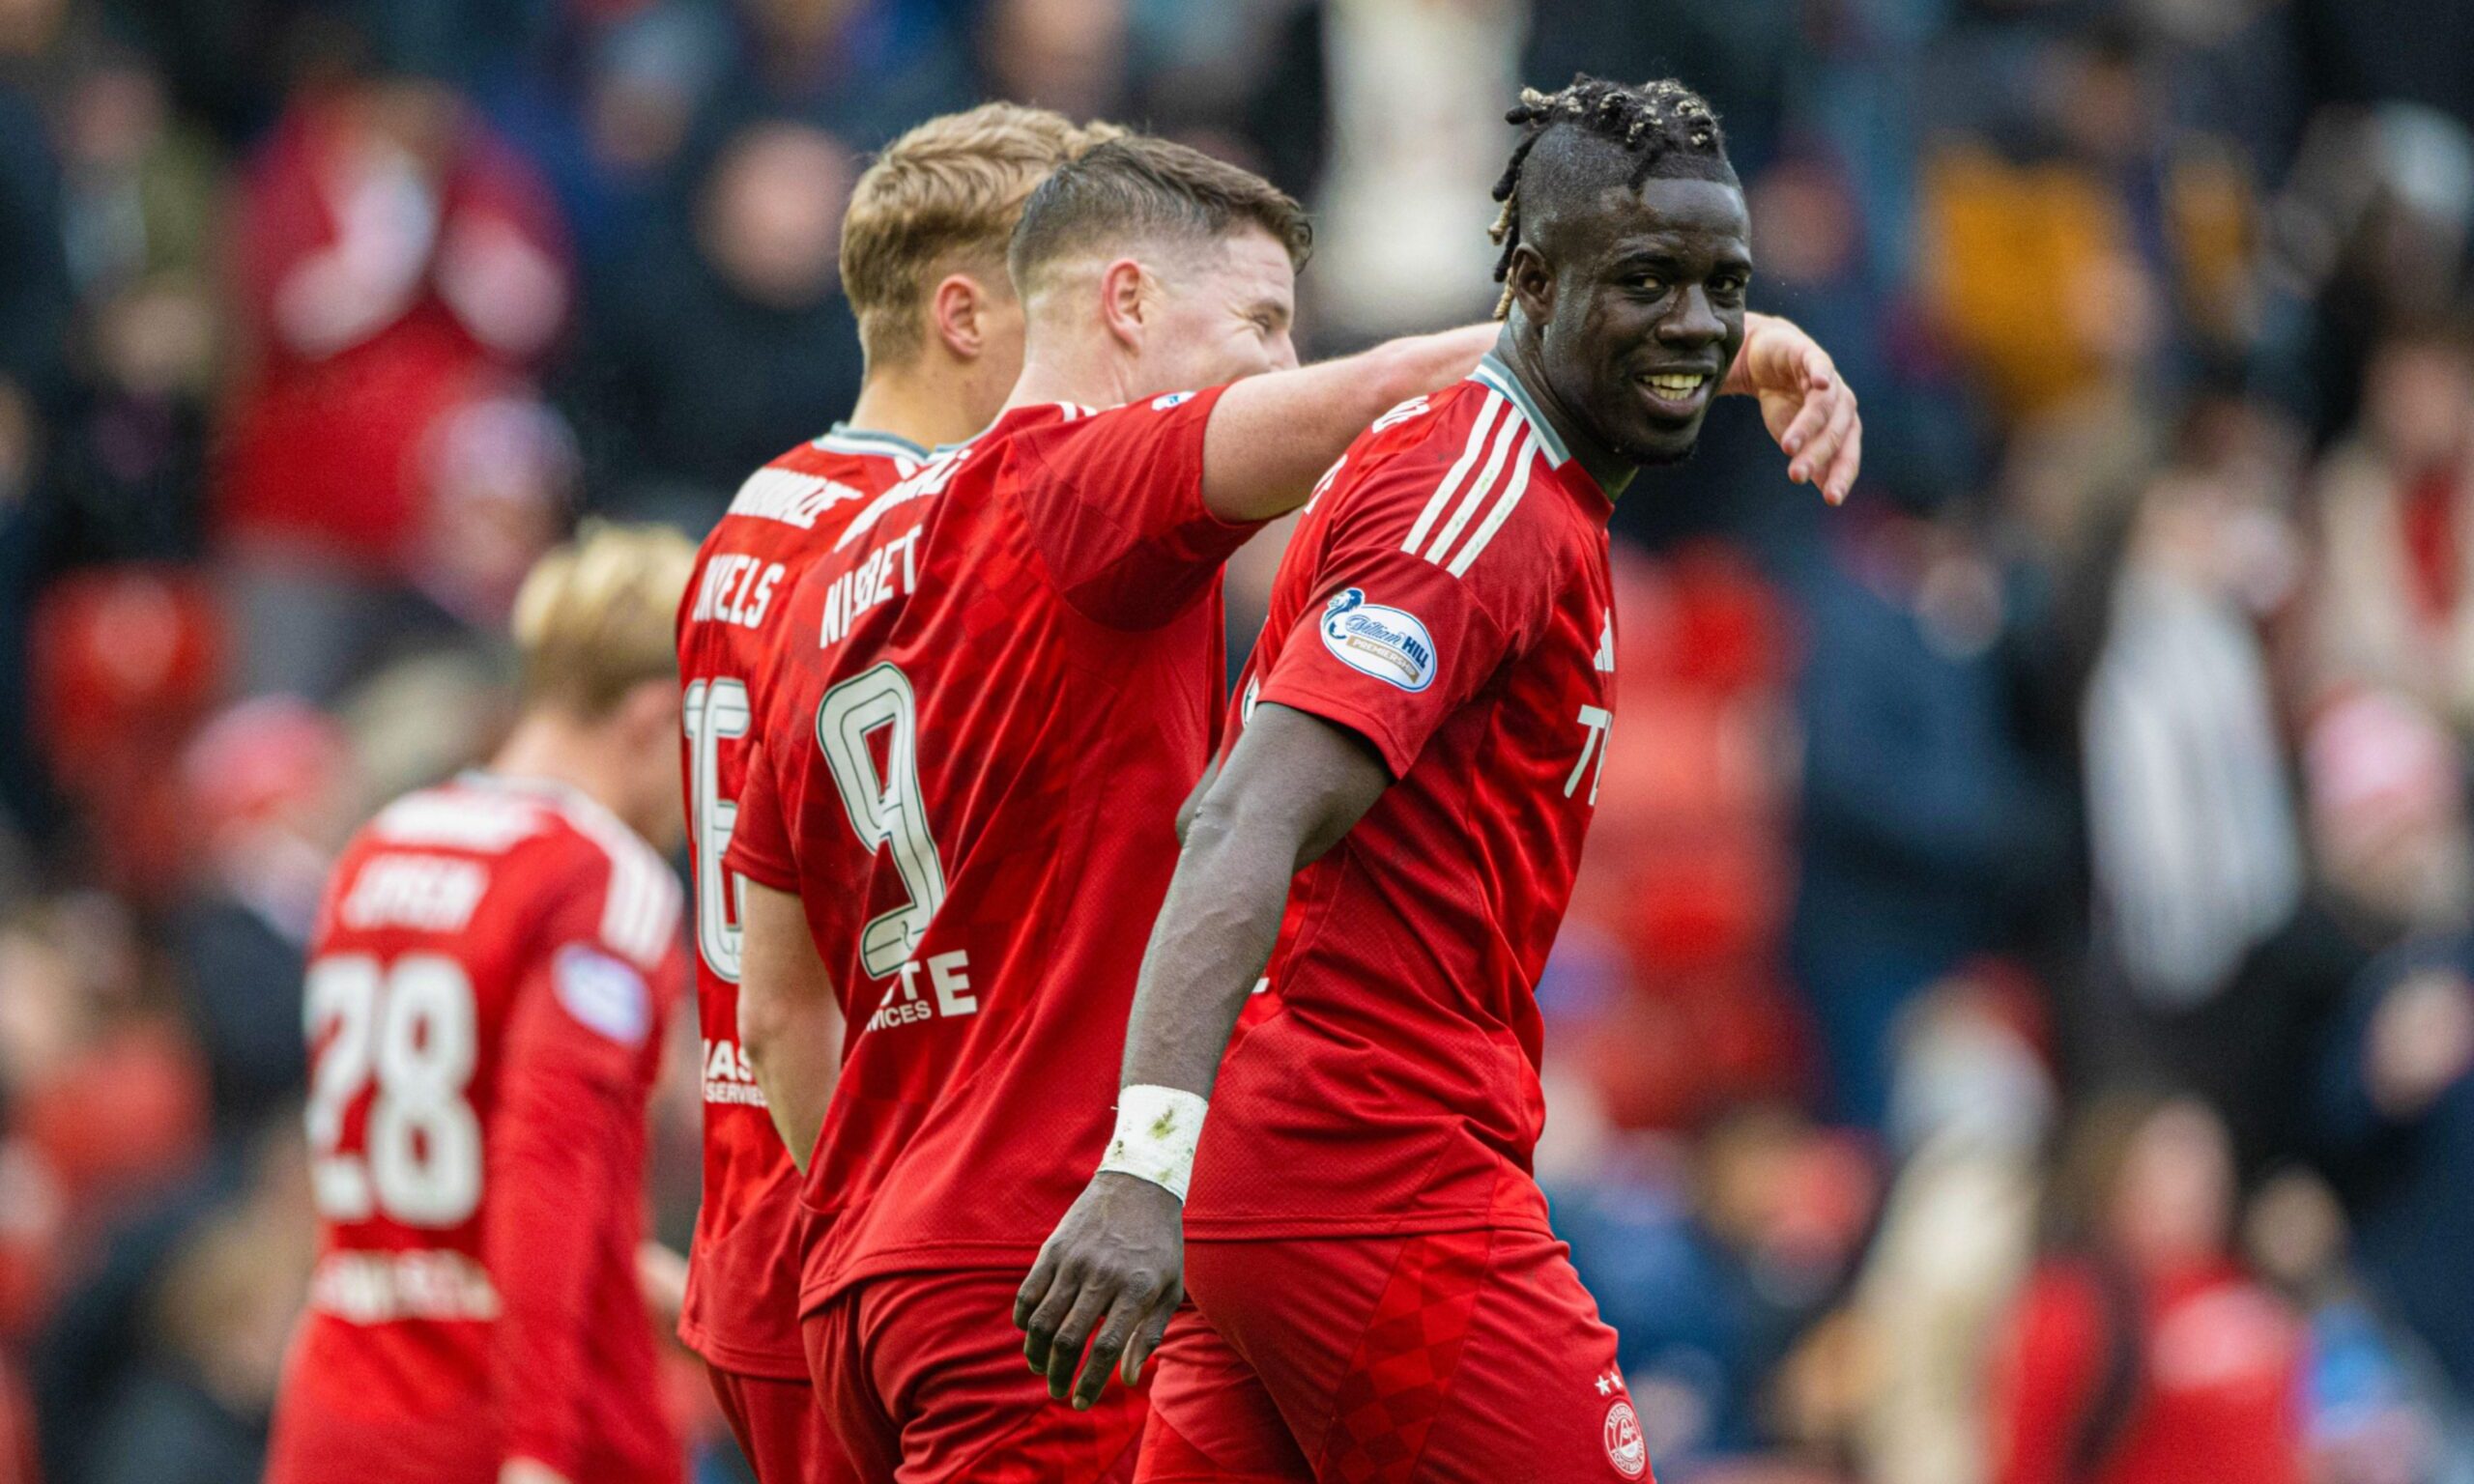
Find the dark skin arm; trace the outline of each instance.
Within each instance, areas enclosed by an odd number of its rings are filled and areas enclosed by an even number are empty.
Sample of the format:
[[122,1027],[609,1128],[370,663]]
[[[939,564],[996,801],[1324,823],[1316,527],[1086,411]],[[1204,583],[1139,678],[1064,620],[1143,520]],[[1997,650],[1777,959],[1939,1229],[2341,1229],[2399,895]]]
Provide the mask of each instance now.
[[[1120,1084],[1177,1088],[1208,1098],[1236,1021],[1274,947],[1293,874],[1338,843],[1392,782],[1374,750],[1356,733],[1300,710],[1263,703],[1196,810],[1142,965],[1130,1020]],[[1086,1410],[1098,1399],[1112,1369],[1132,1384],[1182,1297],[1182,1204],[1167,1188],[1129,1174],[1099,1172],[1049,1240],[1018,1295],[1015,1316],[1031,1368],[1046,1377],[1051,1396]]]
[[1194,819],[1217,779],[1219,771],[1219,759],[1214,757],[1186,798],[1179,806],[1175,819],[1175,831],[1181,846],[1186,840]]

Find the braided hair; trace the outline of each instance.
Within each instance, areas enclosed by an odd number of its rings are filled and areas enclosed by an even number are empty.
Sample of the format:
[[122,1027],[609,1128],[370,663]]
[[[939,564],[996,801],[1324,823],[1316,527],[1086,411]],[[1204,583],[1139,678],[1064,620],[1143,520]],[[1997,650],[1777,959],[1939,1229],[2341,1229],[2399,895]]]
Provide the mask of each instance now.
[[1495,317],[1508,318],[1512,297],[1509,276],[1514,248],[1522,239],[1523,171],[1538,143],[1558,126],[1568,125],[1618,145],[1635,157],[1636,164],[1626,184],[1635,188],[1654,174],[1671,174],[1734,182],[1717,116],[1706,100],[1677,80],[1661,79],[1635,87],[1580,73],[1566,87],[1549,94],[1523,88],[1518,104],[1505,115],[1507,123],[1520,127],[1523,132],[1491,194],[1503,207],[1488,236],[1502,250],[1494,271],[1495,281],[1506,285]]

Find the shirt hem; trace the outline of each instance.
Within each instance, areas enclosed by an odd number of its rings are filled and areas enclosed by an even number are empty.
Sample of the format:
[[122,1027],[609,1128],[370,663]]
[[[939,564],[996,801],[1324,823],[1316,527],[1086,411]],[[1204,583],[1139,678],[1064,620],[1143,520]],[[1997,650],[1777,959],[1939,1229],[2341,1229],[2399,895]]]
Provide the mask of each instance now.
[[796,894],[799,889],[799,879],[794,866],[787,868],[773,859],[734,848],[729,852],[723,864],[724,870],[751,880],[769,889],[789,894]]
[[802,1319],[859,1282],[906,1273],[1020,1268],[1026,1274],[1043,1241],[1011,1240],[999,1241],[921,1243],[878,1250],[861,1260],[843,1263],[823,1277],[804,1279],[800,1286],[798,1308]]
[[1481,1213],[1440,1213],[1429,1215],[1374,1215],[1363,1217],[1240,1216],[1197,1217],[1188,1213],[1184,1228],[1190,1241],[1260,1241],[1343,1237],[1378,1237],[1429,1235],[1477,1230],[1515,1231],[1553,1235],[1549,1221],[1522,1216],[1498,1216]]
[[783,1348],[741,1345],[717,1338],[708,1327],[694,1324],[682,1318],[676,1332],[679,1342],[714,1369],[740,1375],[776,1380],[809,1380],[803,1343],[794,1337]]

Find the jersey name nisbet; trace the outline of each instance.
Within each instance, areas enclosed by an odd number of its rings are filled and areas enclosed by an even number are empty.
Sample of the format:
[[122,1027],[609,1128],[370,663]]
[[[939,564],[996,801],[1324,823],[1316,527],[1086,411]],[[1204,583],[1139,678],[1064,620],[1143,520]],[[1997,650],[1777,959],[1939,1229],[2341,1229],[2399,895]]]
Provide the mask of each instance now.
[[820,624],[820,648],[838,643],[860,615],[894,597],[916,590],[915,555],[919,531],[916,528],[875,551],[850,570],[833,581],[825,594]]

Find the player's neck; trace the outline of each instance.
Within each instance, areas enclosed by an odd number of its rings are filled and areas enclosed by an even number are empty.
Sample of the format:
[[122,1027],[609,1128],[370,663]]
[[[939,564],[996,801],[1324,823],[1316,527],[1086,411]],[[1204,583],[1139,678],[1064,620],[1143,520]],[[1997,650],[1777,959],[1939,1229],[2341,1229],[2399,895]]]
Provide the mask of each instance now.
[[487,765],[490,773],[512,780],[543,781],[574,789],[642,833],[641,824],[628,817],[626,793],[621,784],[627,768],[598,733],[561,712],[535,709],[524,715]]
[[1587,430],[1587,426],[1561,404],[1539,363],[1538,348],[1526,332],[1517,308],[1508,321],[1492,354],[1506,364],[1579,463],[1611,500],[1619,499],[1638,471],[1637,466],[1610,449]]
[[1027,349],[1022,372],[1005,404],[1006,409],[1048,403],[1071,403],[1099,409],[1115,408],[1133,399],[1135,385],[1134,366],[1130,357],[1114,346],[1038,336],[1038,342]]
[[889,435],[927,448],[964,442],[982,430],[971,412],[979,399],[971,395],[965,377],[950,367],[934,366],[925,357],[915,364],[870,372],[847,420],[853,430]]

